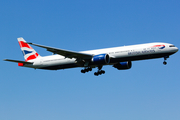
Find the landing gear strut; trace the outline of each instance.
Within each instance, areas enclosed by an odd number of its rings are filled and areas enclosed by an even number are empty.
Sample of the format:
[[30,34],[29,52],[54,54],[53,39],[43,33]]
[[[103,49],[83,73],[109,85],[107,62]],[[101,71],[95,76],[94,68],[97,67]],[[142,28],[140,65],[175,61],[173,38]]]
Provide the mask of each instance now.
[[169,56],[165,56],[164,59],[164,60],[163,64],[166,65],[167,64],[166,60],[168,60],[166,59],[170,57]]
[[105,74],[105,71],[100,69],[102,69],[102,66],[99,66],[98,69],[98,71],[94,73],[95,76],[102,75],[100,74]]
[[93,70],[91,69],[93,68],[89,67],[84,69],[83,70],[82,68],[81,73],[85,73]]

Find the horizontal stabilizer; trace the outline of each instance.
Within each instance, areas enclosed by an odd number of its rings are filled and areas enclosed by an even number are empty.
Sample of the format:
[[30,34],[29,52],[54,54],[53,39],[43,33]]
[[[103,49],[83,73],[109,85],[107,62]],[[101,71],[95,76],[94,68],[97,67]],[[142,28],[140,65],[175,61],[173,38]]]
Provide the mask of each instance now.
[[28,62],[17,60],[5,59],[4,60],[4,61],[8,61],[13,62],[26,64],[33,64],[33,62]]

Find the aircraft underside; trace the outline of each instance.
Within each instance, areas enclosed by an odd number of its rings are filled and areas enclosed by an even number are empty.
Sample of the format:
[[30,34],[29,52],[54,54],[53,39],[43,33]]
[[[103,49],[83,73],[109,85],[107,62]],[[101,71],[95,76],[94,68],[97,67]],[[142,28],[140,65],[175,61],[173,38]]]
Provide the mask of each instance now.
[[[151,59],[160,58],[164,58],[164,60],[163,64],[165,65],[168,63],[165,60],[168,58],[170,58],[168,57],[174,53],[162,53],[164,54],[160,53],[162,54],[152,54],[146,55],[134,56],[130,57],[118,58],[113,58],[111,59],[109,64],[99,65],[95,65],[91,63],[88,65],[90,66],[84,67],[85,68],[81,70],[81,73],[85,73],[93,70],[92,69],[92,68],[97,67],[98,69],[98,71],[93,74],[97,76],[103,74],[106,72],[103,70],[101,70],[104,65],[112,65],[120,62],[133,61],[144,60]],[[49,66],[40,68],[38,69],[53,70],[66,69],[71,68],[82,67],[80,66],[79,65],[75,63],[70,63],[72,64],[67,64],[59,65]]]

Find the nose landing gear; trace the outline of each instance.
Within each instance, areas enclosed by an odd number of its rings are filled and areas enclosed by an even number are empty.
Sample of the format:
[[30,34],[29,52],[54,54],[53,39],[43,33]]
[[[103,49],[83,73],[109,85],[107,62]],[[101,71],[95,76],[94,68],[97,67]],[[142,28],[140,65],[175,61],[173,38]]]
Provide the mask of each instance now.
[[167,58],[169,58],[169,56],[165,56],[164,59],[164,60],[163,64],[166,65],[167,65],[167,61],[166,63]]
[[167,62],[165,61],[162,63],[165,65],[167,65]]

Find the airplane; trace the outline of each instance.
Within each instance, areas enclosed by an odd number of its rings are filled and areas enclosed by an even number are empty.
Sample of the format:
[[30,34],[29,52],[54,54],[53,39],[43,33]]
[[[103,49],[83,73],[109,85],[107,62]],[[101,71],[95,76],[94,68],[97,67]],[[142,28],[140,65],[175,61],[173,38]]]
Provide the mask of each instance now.
[[[27,42],[21,37],[17,39],[24,56],[25,60],[26,61],[8,59],[4,59],[4,61],[8,61],[18,63],[18,66],[31,68],[38,69],[54,70],[80,67],[83,68],[80,73],[85,73],[93,70],[91,69],[98,67],[98,71],[93,74],[97,76],[105,73],[105,71],[101,68],[106,65],[111,65],[119,70],[126,70],[131,68],[132,66],[132,61],[151,59],[160,58],[164,58],[164,60],[163,64],[166,65],[167,63],[166,61],[169,56],[177,52],[178,48],[173,45],[168,43],[158,42],[143,44],[134,45],[117,47],[102,49],[93,50],[78,52],[51,47],[46,46]],[[39,47],[44,48],[48,51],[52,52],[54,54],[53,55],[41,57],[30,45],[38,46]]]

